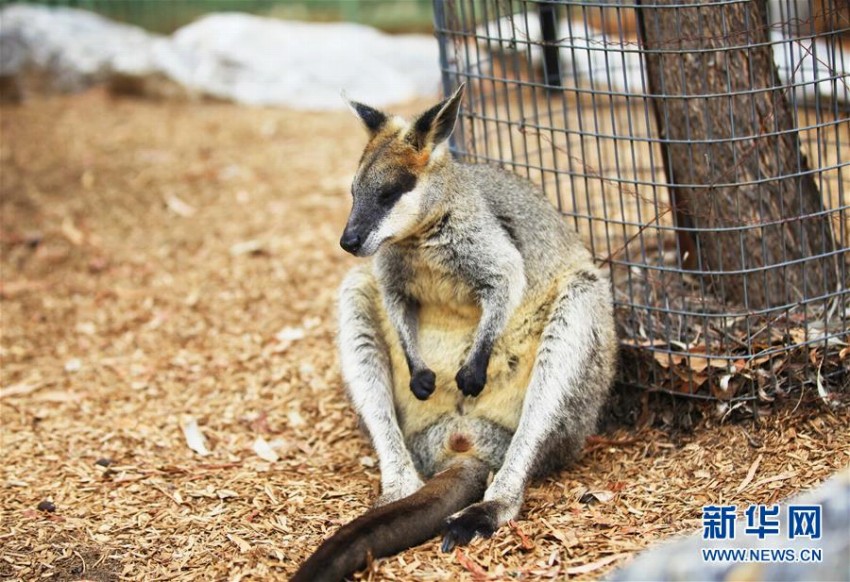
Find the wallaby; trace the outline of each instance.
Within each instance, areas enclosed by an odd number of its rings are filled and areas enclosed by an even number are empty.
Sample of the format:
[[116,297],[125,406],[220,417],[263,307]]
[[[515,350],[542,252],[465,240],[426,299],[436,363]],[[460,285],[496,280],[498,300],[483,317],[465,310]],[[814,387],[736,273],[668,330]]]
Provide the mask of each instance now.
[[592,431],[613,379],[617,352],[610,284],[579,239],[540,190],[515,174],[489,166],[464,164],[453,159],[447,143],[456,122],[463,93],[463,85],[453,95],[409,122],[354,101],[350,105],[371,135],[352,183],[353,207],[339,244],[356,256],[374,256],[371,262],[354,268],[345,278],[339,293],[339,349],[342,375],[350,398],[375,447],[381,469],[381,493],[375,508],[347,525],[320,546],[295,574],[293,581],[336,581],[365,566],[368,554],[375,558],[394,554],[444,532],[443,551],[468,543],[477,535],[488,537],[520,511],[527,484],[575,459]]
[[[451,189],[492,188],[484,176],[469,176],[470,184],[441,182],[450,179],[438,157],[446,153],[432,151],[452,134],[463,90],[454,99],[436,106],[418,118],[403,138],[372,144],[386,149],[370,158],[371,163],[362,163],[354,181],[354,207],[341,240],[341,247],[357,256],[372,256],[384,242],[395,242],[375,257],[374,274],[380,282],[385,311],[397,334],[409,369],[411,391],[420,400],[426,400],[435,390],[436,375],[426,364],[420,351],[418,334],[420,309],[423,302],[442,303],[427,287],[446,285],[457,288],[451,295],[455,302],[479,308],[481,315],[470,349],[455,377],[458,388],[467,396],[478,396],[485,385],[487,369],[494,344],[523,296],[526,285],[523,257],[518,247],[509,207],[495,213],[487,200],[478,196],[454,195]],[[381,114],[354,102],[351,106],[367,124],[379,122]],[[389,131],[403,127],[397,121]],[[390,150],[401,147],[397,157]]]

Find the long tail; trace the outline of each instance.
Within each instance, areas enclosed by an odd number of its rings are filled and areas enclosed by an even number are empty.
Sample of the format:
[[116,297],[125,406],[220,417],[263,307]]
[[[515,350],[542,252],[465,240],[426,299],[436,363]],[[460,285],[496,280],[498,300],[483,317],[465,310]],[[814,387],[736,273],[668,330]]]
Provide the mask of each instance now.
[[321,545],[315,553],[304,563],[292,578],[290,582],[337,582],[366,565],[368,553],[375,558],[389,556],[424,542],[440,533],[448,516],[482,499],[490,467],[478,458],[464,457],[445,470],[437,474],[418,491],[407,497],[369,511],[343,527]]

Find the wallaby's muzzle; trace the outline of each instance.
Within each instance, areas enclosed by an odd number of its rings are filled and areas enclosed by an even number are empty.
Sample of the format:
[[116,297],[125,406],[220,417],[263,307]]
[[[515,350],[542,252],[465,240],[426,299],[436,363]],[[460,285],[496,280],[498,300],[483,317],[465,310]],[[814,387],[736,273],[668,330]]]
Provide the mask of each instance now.
[[357,230],[359,230],[349,225],[347,225],[340,240],[340,246],[346,251],[356,256],[362,246],[364,238]]
[[375,238],[382,219],[382,209],[368,200],[363,200],[361,196],[355,202],[340,240],[340,246],[347,252],[358,257],[366,257],[375,253],[381,241]]

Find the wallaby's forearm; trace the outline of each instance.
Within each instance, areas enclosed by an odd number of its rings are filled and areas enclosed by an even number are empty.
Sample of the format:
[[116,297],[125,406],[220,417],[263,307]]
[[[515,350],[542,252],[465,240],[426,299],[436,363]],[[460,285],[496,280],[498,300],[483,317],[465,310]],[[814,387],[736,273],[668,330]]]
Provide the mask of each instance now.
[[482,298],[482,315],[471,348],[463,366],[456,375],[456,381],[459,389],[467,396],[477,396],[483,389],[486,384],[488,366],[493,347],[497,338],[501,335],[509,318],[511,308],[510,293],[506,286],[491,289]]
[[[456,381],[459,389],[467,396],[477,396],[483,390],[487,380],[487,370],[493,346],[504,330],[512,314],[522,300],[526,286],[523,259],[518,250],[506,237],[500,249],[501,253],[488,256],[483,248],[468,248],[469,261],[466,261],[465,270],[471,286],[478,296],[481,307],[481,318],[475,334],[471,348],[463,365],[456,375]],[[480,263],[489,263],[490,269],[481,269]]]
[[436,376],[425,363],[420,353],[418,340],[419,316],[419,305],[416,300],[393,290],[388,290],[386,294],[386,305],[389,316],[393,325],[397,330],[402,348],[410,371],[410,387],[415,396],[421,400],[425,400],[434,392],[436,385]]

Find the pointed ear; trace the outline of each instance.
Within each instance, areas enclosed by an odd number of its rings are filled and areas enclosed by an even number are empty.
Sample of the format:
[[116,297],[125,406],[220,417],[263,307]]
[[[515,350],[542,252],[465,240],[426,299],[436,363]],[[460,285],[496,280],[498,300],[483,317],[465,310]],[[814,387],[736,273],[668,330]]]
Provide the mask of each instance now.
[[461,84],[453,95],[421,114],[415,121],[408,135],[408,139],[418,149],[433,148],[449,138],[453,131],[457,119],[460,106],[464,92],[465,84]]
[[388,119],[387,115],[378,110],[361,103],[348,99],[343,91],[342,96],[352,111],[363,123],[370,134],[375,135],[384,125]]

